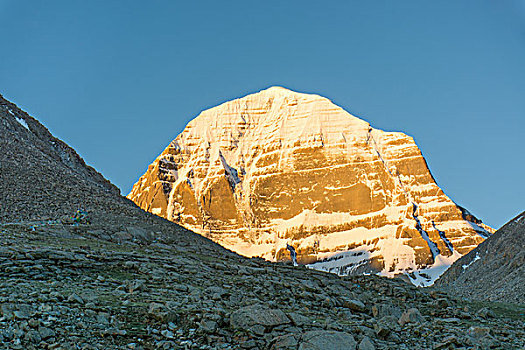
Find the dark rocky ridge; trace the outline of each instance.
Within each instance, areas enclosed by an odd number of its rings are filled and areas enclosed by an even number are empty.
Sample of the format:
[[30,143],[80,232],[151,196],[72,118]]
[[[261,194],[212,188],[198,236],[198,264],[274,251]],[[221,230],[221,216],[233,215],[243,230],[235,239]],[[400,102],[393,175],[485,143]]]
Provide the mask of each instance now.
[[[402,281],[370,276],[346,277],[254,259],[243,258],[190,231],[139,209],[131,202],[121,197],[99,174],[87,167],[69,147],[60,146],[69,161],[51,143],[57,141],[34,119],[2,100],[0,121],[0,349],[345,349],[377,349],[524,348],[525,328],[519,307],[503,307],[488,303],[484,308],[452,298],[441,292],[418,289]],[[87,210],[90,220],[74,224],[69,218],[79,206]],[[26,121],[31,131],[18,123],[9,110]]]
[[[73,215],[79,208],[87,211],[94,224],[104,228],[104,236],[109,239],[116,233],[137,228],[144,229],[151,225],[157,225],[157,235],[162,235],[157,239],[199,242],[211,249],[220,249],[219,246],[177,225],[172,224],[153,215],[144,212],[129,200],[121,196],[119,189],[86,163],[74,150],[62,141],[54,137],[43,125],[0,95],[0,223],[4,223],[33,220],[54,220]],[[24,120],[30,130],[24,127],[17,119]]]
[[525,211],[503,226],[490,237],[469,253],[458,260],[437,280],[436,285],[444,287],[452,294],[471,299],[509,302],[525,304]]
[[[119,190],[91,167],[87,166],[77,153],[63,142],[51,135],[47,129],[12,103],[6,100],[0,94],[0,146],[2,150],[0,161],[1,176],[0,189],[2,206],[0,210],[0,220],[4,221],[9,220],[52,217],[70,212],[72,208],[79,208],[86,203],[70,195],[77,190],[81,192],[88,190],[84,195],[93,194],[93,198],[98,194],[106,193],[114,196],[119,194]],[[55,207],[52,202],[61,207],[67,207],[67,212]],[[25,128],[17,119],[24,121],[30,130]]]

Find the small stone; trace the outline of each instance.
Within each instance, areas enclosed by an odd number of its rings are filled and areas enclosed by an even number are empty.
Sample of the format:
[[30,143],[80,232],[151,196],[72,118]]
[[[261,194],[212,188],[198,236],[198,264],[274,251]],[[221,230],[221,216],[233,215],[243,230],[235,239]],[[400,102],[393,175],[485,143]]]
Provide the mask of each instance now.
[[252,339],[245,341],[240,344],[241,348],[246,349],[251,349],[256,347],[257,345],[257,343]]
[[495,315],[493,311],[487,307],[485,307],[476,312],[476,316],[480,317],[484,319],[493,318],[495,317]]
[[366,309],[365,305],[361,301],[353,299],[345,299],[343,302],[343,307],[353,310],[353,311],[362,312],[366,311]]
[[291,334],[286,334],[288,335],[279,336],[273,339],[271,343],[272,343],[272,345],[271,350],[296,350],[298,345],[298,341],[297,337]]
[[165,338],[172,339],[174,338],[174,333],[169,330],[166,329],[166,330],[161,331],[161,335],[165,337]]
[[67,300],[68,302],[73,303],[84,304],[84,300],[79,296],[76,294],[74,293],[70,295]]
[[369,337],[365,336],[363,338],[359,344],[358,349],[359,350],[375,350],[375,347]]
[[202,320],[200,324],[199,323],[199,328],[202,332],[210,334],[215,332],[218,327],[217,322],[210,320]]
[[417,308],[411,308],[407,310],[406,310],[399,319],[398,321],[399,325],[403,326],[408,323],[420,323],[424,321],[423,317]]
[[391,332],[392,331],[397,329],[395,328],[399,326],[397,324],[397,319],[393,316],[385,316],[380,319],[374,324],[374,329],[376,333],[379,337],[384,338],[388,336]]
[[33,328],[35,328],[39,326],[40,322],[38,319],[35,319],[33,318],[28,321],[28,325]]
[[38,331],[34,330],[29,330],[25,335],[24,339],[29,342],[33,344],[37,344],[41,342],[42,339]]
[[45,340],[50,338],[55,337],[55,332],[51,329],[46,327],[42,327],[42,326],[38,328],[38,331],[41,337],[41,338]]

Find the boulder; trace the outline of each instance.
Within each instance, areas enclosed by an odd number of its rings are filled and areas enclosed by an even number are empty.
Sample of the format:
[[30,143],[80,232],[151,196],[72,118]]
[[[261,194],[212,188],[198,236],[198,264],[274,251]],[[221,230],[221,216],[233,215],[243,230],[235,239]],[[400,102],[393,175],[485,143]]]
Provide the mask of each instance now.
[[263,333],[267,329],[278,326],[291,323],[291,322],[284,312],[278,309],[271,309],[264,305],[260,304],[248,306],[239,309],[232,313],[230,317],[230,323],[233,328],[254,332],[258,334]]
[[353,336],[345,332],[333,331],[317,330],[307,332],[302,335],[300,344],[298,349],[301,350],[351,350],[356,349],[357,344]]

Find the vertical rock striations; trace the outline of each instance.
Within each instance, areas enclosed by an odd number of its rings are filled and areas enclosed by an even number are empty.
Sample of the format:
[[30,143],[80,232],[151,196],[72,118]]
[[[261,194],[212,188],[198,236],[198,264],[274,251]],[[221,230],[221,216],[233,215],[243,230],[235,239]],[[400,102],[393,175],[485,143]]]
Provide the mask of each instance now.
[[324,97],[294,92],[280,87],[272,87],[266,90],[231,101],[205,111],[189,123],[183,131],[158,157],[134,186],[128,197],[142,208],[193,230],[240,254],[275,260],[290,259],[285,244],[292,243],[298,254],[298,260],[313,267],[342,274],[377,272],[389,276],[407,272],[413,282],[420,285],[430,285],[440,273],[454,261],[474,248],[493,231],[447,197],[435,182],[419,149],[412,138],[402,133],[377,130],[365,121],[351,115]]

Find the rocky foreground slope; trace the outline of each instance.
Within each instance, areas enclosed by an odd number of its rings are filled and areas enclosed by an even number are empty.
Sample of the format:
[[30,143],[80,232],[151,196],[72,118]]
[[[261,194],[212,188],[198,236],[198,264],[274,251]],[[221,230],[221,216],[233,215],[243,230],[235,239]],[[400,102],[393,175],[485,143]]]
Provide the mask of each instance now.
[[339,276],[324,272],[256,259],[249,259],[196,244],[167,245],[156,243],[110,242],[94,238],[100,229],[93,224],[76,226],[57,224],[42,225],[33,230],[30,224],[0,225],[0,349],[273,349],[277,350],[426,349],[520,349],[525,347],[524,308],[514,305],[467,302],[438,291],[419,289],[401,280],[372,276]]
[[[453,298],[442,292],[415,288],[401,280],[367,276],[344,277],[305,268],[241,257],[200,236],[163,219],[140,210],[131,202],[119,196],[101,176],[90,170],[69,146],[66,153],[80,161],[73,166],[64,160],[55,147],[57,140],[47,132],[37,133],[43,127],[12,104],[0,99],[0,195],[0,349],[354,349],[408,349],[493,348],[516,349],[525,347],[525,330],[522,306],[493,303],[479,304]],[[75,216],[78,206],[82,206],[88,213]],[[18,115],[25,123],[15,120]]]
[[369,123],[351,115],[324,97],[294,92],[280,87],[272,88],[231,101],[203,112],[188,124],[184,130],[158,157],[134,186],[128,197],[145,210],[166,218],[207,237],[234,251],[246,256],[258,256],[273,261],[288,259],[287,244],[294,245],[300,263],[310,263],[312,267],[341,274],[379,272],[387,277],[406,272],[414,283],[420,285],[430,285],[451,263],[477,246],[493,231],[447,197],[435,182],[420,151],[412,138],[400,132],[385,132],[371,127]]
[[489,238],[468,254],[455,262],[437,281],[437,285],[445,287],[452,294],[476,300],[487,300],[525,304],[525,212],[523,212],[498,230]]

